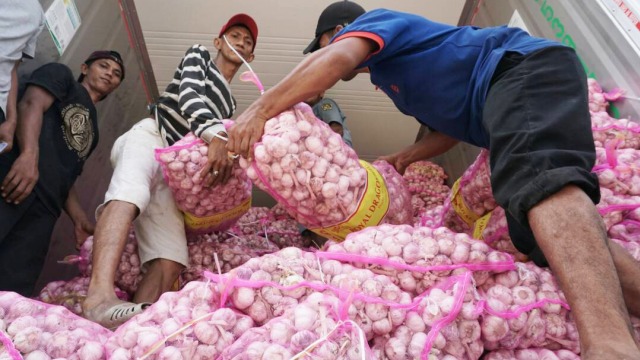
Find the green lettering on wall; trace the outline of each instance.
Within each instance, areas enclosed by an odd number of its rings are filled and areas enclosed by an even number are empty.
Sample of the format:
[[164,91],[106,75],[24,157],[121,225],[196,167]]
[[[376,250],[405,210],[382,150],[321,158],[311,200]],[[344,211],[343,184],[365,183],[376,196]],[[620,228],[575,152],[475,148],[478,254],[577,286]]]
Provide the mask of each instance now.
[[[563,44],[572,48],[577,51],[577,47],[572,38],[571,35],[565,32],[566,29],[561,19],[557,17],[552,5],[547,3],[547,0],[535,0],[535,2],[540,4],[540,12],[542,16],[546,19],[550,26],[550,28],[556,38],[557,41]],[[587,76],[595,79],[596,77],[594,73],[590,70],[582,59],[580,59]]]
[[[553,32],[557,40],[561,43],[572,48],[578,52],[577,47],[570,34],[565,32],[566,29],[561,19],[555,16],[555,12],[552,6],[546,2],[548,0],[535,0],[535,2],[540,4],[540,12],[544,19],[546,19],[550,26],[551,31]],[[590,78],[596,79],[595,73],[589,69],[587,65],[578,54],[578,56],[580,61],[585,71],[586,75]],[[619,118],[620,114],[619,110],[615,105],[611,104],[610,107],[610,112],[613,117]]]

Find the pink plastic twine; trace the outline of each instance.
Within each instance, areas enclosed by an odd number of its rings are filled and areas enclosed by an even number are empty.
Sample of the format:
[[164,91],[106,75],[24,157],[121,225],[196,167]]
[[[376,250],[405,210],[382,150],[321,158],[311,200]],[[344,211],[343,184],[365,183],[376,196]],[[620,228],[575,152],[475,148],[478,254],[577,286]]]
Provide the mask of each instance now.
[[605,100],[610,101],[616,101],[621,98],[625,97],[624,94],[624,90],[620,88],[615,88],[607,92],[603,92],[603,96]]
[[261,96],[264,92],[264,87],[256,74],[251,68],[250,71],[243,72],[239,77],[240,80],[246,82],[251,82],[255,84],[259,90],[261,94]]
[[254,83],[257,87],[262,95],[264,92],[264,87],[258,77],[249,64],[235,49],[228,41],[225,35],[222,36],[227,45],[242,61],[246,65],[249,70],[248,72],[243,72],[239,77],[241,81],[250,82]]
[[565,302],[559,299],[543,299],[527,305],[523,305],[514,310],[508,311],[498,311],[491,308],[486,302],[484,308],[489,314],[497,316],[502,318],[511,319],[518,318],[523,312],[527,312],[534,309],[540,308],[547,304],[557,304],[561,306],[567,310],[570,310],[570,306]]
[[620,142],[620,139],[615,139],[613,140],[608,142],[605,146],[605,151],[607,159],[607,161],[612,168],[615,168],[618,164],[616,150],[617,147]]
[[20,353],[15,347],[13,343],[6,333],[4,331],[0,331],[0,341],[2,344],[5,350],[8,354],[12,360],[23,360],[23,358]]
[[[305,281],[301,281],[295,285],[285,286],[269,281],[259,280],[246,280],[228,276],[228,274],[224,275],[218,275],[204,270],[203,276],[211,281],[224,284],[225,300],[230,292],[234,287],[258,288],[267,287],[273,287],[283,291],[289,291],[304,287],[320,292],[330,290],[341,299],[348,299],[351,295],[354,300],[359,300],[373,304],[381,304],[387,306],[392,309],[410,309],[414,308],[419,304],[415,301],[407,304],[402,304],[358,293],[354,293],[352,289],[348,290],[325,284]],[[225,304],[224,303],[221,296],[221,304]]]
[[616,205],[611,205],[598,209],[598,210],[601,215],[605,215],[611,212],[618,211],[633,210],[639,207],[640,207],[640,204],[620,204]]
[[611,124],[601,126],[595,125],[597,126],[592,126],[592,130],[595,131],[604,131],[611,130],[623,132],[623,131],[627,131],[632,133],[636,133],[634,135],[640,134],[640,126],[629,127],[619,126],[621,125],[615,123],[611,123]]
[[483,262],[475,264],[459,264],[443,265],[421,266],[405,264],[392,261],[386,258],[346,253],[339,253],[319,251],[315,253],[317,257],[325,259],[336,260],[343,262],[353,262],[365,264],[372,264],[391,267],[400,270],[406,270],[420,272],[442,271],[453,270],[460,268],[466,268],[472,271],[496,271],[500,272],[516,269],[514,259],[512,255],[505,253],[503,254],[509,257],[509,260],[496,262]]
[[348,318],[348,310],[353,301],[353,291],[351,291],[346,299],[339,297],[340,300],[338,312],[336,314],[334,307],[330,307],[331,312],[335,315],[338,321],[335,327],[324,336],[315,341],[306,348],[291,358],[293,360],[301,358],[308,354],[308,352],[316,346],[329,339],[334,332],[338,332],[338,334],[342,334],[355,331],[358,337],[358,347],[360,348],[360,352],[362,356],[362,360],[366,360],[368,345],[364,331],[354,322]]
[[456,319],[462,307],[465,295],[470,282],[471,276],[471,272],[466,272],[452,284],[446,284],[454,287],[458,284],[460,287],[454,298],[455,300],[453,308],[449,314],[441,319],[435,322],[427,335],[427,340],[421,356],[421,360],[427,360],[434,342],[441,329]]
[[335,327],[324,336],[315,341],[306,348],[297,354],[293,356],[290,360],[294,360],[301,359],[306,356],[311,354],[307,353],[316,346],[327,340],[332,336],[334,332],[345,333],[355,330],[358,336],[358,347],[360,348],[360,352],[362,356],[362,360],[366,360],[367,349],[368,345],[364,332],[356,323],[351,320],[340,320]]

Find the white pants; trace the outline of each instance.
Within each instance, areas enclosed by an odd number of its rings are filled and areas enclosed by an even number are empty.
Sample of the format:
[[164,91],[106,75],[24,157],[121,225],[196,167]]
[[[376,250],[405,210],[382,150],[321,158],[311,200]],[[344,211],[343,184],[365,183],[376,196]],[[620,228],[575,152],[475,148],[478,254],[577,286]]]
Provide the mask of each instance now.
[[159,258],[171,260],[187,266],[188,262],[188,253],[183,214],[178,210],[171,191],[163,179],[161,167],[155,158],[155,149],[165,146],[157,127],[155,119],[147,118],[137,123],[128,131],[117,139],[111,151],[111,161],[114,171],[104,202],[96,209],[96,218],[99,217],[105,205],[112,200],[124,201],[135,205],[140,213],[133,223],[138,245],[138,249],[141,263],[144,269],[147,262]]

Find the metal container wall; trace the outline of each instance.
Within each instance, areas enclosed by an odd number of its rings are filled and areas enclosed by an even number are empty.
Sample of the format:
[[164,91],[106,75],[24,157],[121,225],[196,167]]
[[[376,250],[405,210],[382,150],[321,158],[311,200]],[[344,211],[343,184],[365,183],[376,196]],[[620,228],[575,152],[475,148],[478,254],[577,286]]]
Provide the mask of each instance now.
[[[596,78],[606,91],[619,86],[631,98],[618,101],[612,108],[613,116],[640,121],[640,72],[636,69],[640,61],[640,5],[631,0],[591,0],[585,1],[563,0],[467,0],[460,18],[460,25],[472,25],[483,27],[505,25],[513,21],[523,25],[532,35],[555,40],[575,48],[582,61],[588,76]],[[435,159],[450,175],[449,181],[455,181],[474,159],[478,152],[477,148],[462,143],[445,154]]]

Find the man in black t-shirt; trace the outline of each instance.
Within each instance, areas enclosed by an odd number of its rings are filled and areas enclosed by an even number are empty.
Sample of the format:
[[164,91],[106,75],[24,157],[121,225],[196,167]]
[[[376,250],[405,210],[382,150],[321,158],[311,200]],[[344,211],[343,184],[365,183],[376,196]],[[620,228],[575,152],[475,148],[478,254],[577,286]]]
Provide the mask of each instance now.
[[80,206],[73,184],[82,171],[84,163],[98,143],[98,125],[95,105],[118,87],[124,78],[124,67],[120,55],[114,51],[95,51],[81,66],[82,73],[77,82],[68,66],[56,63],[47,64],[34,71],[27,82],[24,92],[18,104],[18,121],[14,148],[8,153],[0,155],[0,194],[4,201],[0,201],[0,290],[17,292],[25,296],[31,296],[46,257],[50,239],[56,221],[63,208],[74,222],[77,246],[92,233],[94,227]]

